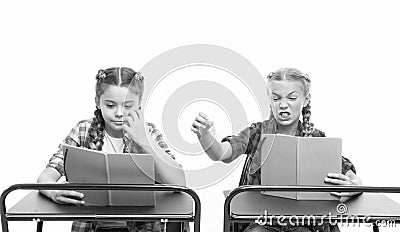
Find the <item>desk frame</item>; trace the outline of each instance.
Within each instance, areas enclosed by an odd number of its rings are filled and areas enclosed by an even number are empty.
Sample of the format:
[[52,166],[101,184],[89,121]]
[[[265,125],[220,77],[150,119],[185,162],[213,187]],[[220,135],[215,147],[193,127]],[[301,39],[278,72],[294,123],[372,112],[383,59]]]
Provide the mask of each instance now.
[[[109,190],[144,191],[170,191],[188,194],[194,200],[194,215],[187,219],[179,218],[180,215],[162,215],[162,217],[154,217],[154,215],[134,215],[122,216],[118,219],[123,219],[135,221],[154,219],[154,221],[161,220],[161,221],[194,222],[194,232],[200,232],[200,225],[201,205],[200,200],[195,191],[186,187],[173,185],[164,185],[160,184],[152,185],[137,185],[115,184],[62,184],[54,183],[52,184],[18,184],[10,186],[8,189],[4,190],[1,196],[1,220],[3,232],[9,232],[8,225],[8,221],[10,221],[7,214],[5,201],[8,194],[16,190]],[[31,220],[36,221],[37,223],[37,231],[42,231],[43,221],[62,221],[85,220],[84,214],[78,217],[72,215],[68,215],[61,217],[56,216],[52,217],[38,216],[36,217],[32,215]],[[22,218],[15,221],[27,221],[26,219]],[[91,217],[90,220],[94,220]]]
[[[307,192],[360,192],[383,193],[400,193],[400,187],[381,187],[359,186],[271,186],[249,185],[245,185],[239,187],[235,189],[226,197],[224,205],[224,232],[230,232],[230,222],[253,222],[257,219],[249,217],[244,217],[242,218],[233,216],[231,210],[231,203],[235,196],[243,192],[250,191],[257,192],[266,191],[270,191],[274,192],[279,191],[296,192],[294,191]],[[380,220],[382,218],[372,218],[373,228],[373,232],[379,232],[379,227],[375,224],[376,220]],[[397,216],[399,217],[395,220],[396,224],[400,222],[400,215]]]

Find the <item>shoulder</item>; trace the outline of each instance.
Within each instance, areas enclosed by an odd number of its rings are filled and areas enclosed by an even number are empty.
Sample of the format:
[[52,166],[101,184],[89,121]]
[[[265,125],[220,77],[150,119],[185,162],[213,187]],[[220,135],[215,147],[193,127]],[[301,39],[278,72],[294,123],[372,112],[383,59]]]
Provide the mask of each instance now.
[[81,120],[77,123],[75,124],[74,129],[80,132],[87,131],[88,131],[91,126],[92,122],[93,122],[93,118],[89,118],[91,119],[87,119]]
[[77,144],[81,144],[81,143],[83,139],[86,135],[88,133],[89,129],[91,126],[93,119],[84,119],[86,120],[82,120],[75,124],[75,126],[73,127],[68,135],[65,140],[66,143],[73,143],[73,141]]
[[256,122],[251,123],[248,127],[244,128],[239,134],[250,134],[251,137],[251,135],[268,133],[269,134],[274,133],[276,129],[276,122],[273,120],[267,119],[269,120],[267,120]]
[[91,118],[89,119],[85,119],[81,120],[76,124],[83,127],[87,126],[86,127],[91,125],[94,119],[95,118]]
[[250,126],[252,128],[256,128],[260,129],[262,128],[266,128],[272,125],[273,124],[273,120],[267,119],[269,120],[267,120],[256,122],[251,123]]

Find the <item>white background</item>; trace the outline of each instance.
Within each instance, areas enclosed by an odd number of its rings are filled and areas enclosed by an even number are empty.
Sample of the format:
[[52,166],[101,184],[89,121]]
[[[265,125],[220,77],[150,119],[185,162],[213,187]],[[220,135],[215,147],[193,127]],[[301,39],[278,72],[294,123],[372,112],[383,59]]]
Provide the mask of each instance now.
[[[0,191],[15,183],[33,183],[44,168],[49,158],[56,150],[59,143],[79,120],[91,117],[94,109],[94,77],[98,69],[116,66],[127,66],[139,71],[148,61],[161,53],[180,46],[199,43],[218,45],[237,52],[247,58],[264,76],[281,67],[292,66],[310,74],[312,81],[312,122],[329,136],[343,137],[343,153],[352,160],[365,185],[380,186],[399,186],[398,172],[399,90],[399,68],[400,41],[398,5],[396,1],[379,1],[146,1],[1,1],[0,6],[0,71],[1,126]],[[222,231],[223,196],[222,190],[237,187],[240,171],[239,167],[230,177],[211,187],[198,190],[203,206],[201,225],[203,231]],[[9,227],[14,231],[34,230],[33,222],[12,222]],[[45,223],[45,231],[69,231],[69,223]],[[199,103],[199,107],[191,107],[186,117],[193,117],[197,111],[211,109]],[[9,207],[24,194],[18,194],[9,200]],[[202,80],[202,75],[195,70],[186,72]],[[181,160],[181,164],[194,167],[187,157]],[[216,111],[213,119],[223,121],[223,115]],[[194,135],[182,133],[189,141],[193,141]],[[219,128],[220,137],[226,135],[224,129]],[[343,231],[355,231],[355,228],[343,228]],[[160,121],[155,121],[156,126],[161,127]],[[170,83],[169,88],[179,87]],[[387,228],[380,231],[395,231]],[[209,70],[205,73],[219,73]]]

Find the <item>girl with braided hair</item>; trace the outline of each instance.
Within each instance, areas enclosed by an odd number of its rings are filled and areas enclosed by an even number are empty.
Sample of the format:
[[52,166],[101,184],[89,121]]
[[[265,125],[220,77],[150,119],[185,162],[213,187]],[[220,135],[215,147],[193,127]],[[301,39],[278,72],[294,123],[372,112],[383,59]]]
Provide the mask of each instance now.
[[[175,160],[163,139],[161,134],[152,123],[146,123],[140,106],[144,89],[144,79],[139,72],[123,67],[118,67],[98,71],[96,76],[95,97],[96,109],[94,113],[96,117],[78,122],[68,135],[63,142],[69,145],[114,153],[140,153],[153,154],[155,167],[155,178],[157,182],[166,184],[185,185],[185,177],[182,168]],[[119,221],[105,222],[87,222],[75,221],[72,225],[72,231],[148,231],[163,231],[161,224],[157,222],[152,223]],[[51,158],[45,169],[38,178],[38,183],[56,183],[64,174],[64,157],[61,144],[58,151]],[[41,191],[41,193],[57,203],[64,204],[73,204],[80,205],[84,204],[84,194],[74,191],[61,191]]]
[[[313,124],[310,120],[311,113],[310,98],[310,86],[311,82],[308,76],[293,68],[282,68],[268,75],[267,80],[268,96],[270,99],[270,107],[271,111],[269,119],[262,122],[254,123],[237,134],[239,135],[229,136],[225,137],[222,142],[218,142],[209,130],[214,124],[206,114],[200,112],[196,117],[192,125],[191,129],[198,137],[201,145],[207,154],[212,160],[230,163],[242,154],[248,154],[245,163],[239,185],[261,185],[261,164],[260,139],[262,134],[282,134],[303,137],[325,137],[324,132],[314,128]],[[261,231],[265,232],[276,231],[292,231],[301,232],[318,231],[323,232],[338,231],[338,227],[327,224],[320,226],[301,227],[297,226],[261,226],[257,224],[247,224],[239,223],[235,226],[235,231]],[[342,156],[342,173],[329,173],[324,180],[327,183],[342,185],[357,185],[361,184],[361,180],[355,175],[356,171],[352,163],[346,158]],[[351,196],[357,193],[345,193],[331,193],[338,196]]]

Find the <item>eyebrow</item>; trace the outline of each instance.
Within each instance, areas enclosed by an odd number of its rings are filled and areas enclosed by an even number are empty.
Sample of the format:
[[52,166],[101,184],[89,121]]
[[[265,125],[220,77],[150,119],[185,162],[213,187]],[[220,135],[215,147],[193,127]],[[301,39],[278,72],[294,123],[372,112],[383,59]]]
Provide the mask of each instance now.
[[[296,94],[300,94],[298,92],[294,91],[290,92],[287,96],[291,96],[290,95],[295,93]],[[276,93],[272,92],[272,94],[279,96],[282,96]]]
[[[129,101],[125,101],[124,104],[129,103],[134,103],[135,101],[136,100],[131,100]],[[117,103],[115,101],[107,99],[106,99],[104,101],[113,103]]]

